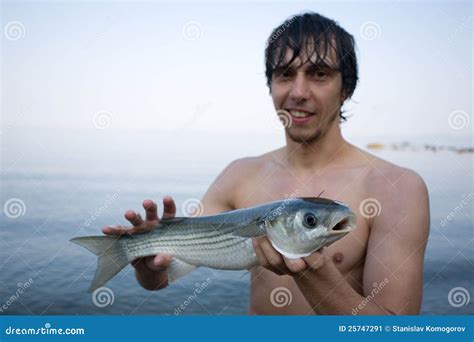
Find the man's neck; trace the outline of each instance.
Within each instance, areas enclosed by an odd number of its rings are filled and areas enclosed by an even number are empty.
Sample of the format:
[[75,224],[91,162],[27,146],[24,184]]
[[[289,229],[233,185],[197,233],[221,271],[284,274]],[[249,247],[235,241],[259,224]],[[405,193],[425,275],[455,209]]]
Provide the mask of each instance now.
[[309,170],[313,170],[323,168],[330,164],[335,163],[347,152],[349,144],[343,139],[338,122],[337,125],[332,127],[324,136],[317,140],[307,143],[299,143],[295,142],[286,134],[286,145],[283,151],[284,160],[288,167],[298,172],[299,171],[303,172]]

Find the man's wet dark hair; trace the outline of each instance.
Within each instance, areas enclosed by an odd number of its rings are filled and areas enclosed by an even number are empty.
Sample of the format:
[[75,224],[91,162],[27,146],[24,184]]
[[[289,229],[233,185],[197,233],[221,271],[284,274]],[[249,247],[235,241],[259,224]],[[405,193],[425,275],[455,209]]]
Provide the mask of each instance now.
[[[342,90],[346,99],[350,98],[353,94],[358,80],[358,68],[355,50],[355,42],[353,36],[346,31],[334,21],[330,19],[313,12],[309,12],[291,17],[284,21],[281,25],[274,29],[267,41],[267,46],[265,50],[265,73],[267,80],[267,84],[271,94],[272,76],[275,71],[282,71],[288,68],[298,56],[302,59],[302,64],[306,62],[301,55],[303,51],[307,52],[308,56],[312,58],[316,57],[314,64],[318,67],[335,70],[341,72],[342,84]],[[337,58],[334,65],[329,65],[326,57],[330,52],[333,49]],[[286,54],[288,47],[292,54],[290,60],[287,60]],[[340,118],[342,122],[346,120],[341,111]]]

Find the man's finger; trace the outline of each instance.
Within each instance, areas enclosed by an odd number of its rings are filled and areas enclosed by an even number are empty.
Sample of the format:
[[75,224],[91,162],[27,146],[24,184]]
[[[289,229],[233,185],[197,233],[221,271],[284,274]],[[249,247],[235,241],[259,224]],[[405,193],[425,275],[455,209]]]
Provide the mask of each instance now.
[[102,232],[107,235],[123,235],[130,234],[131,229],[129,227],[119,226],[107,226],[102,228]]
[[163,215],[163,219],[167,219],[175,217],[176,213],[176,205],[174,201],[171,196],[167,196],[163,198],[164,211]]
[[125,218],[135,227],[140,226],[143,224],[143,220],[140,214],[131,210],[130,210],[125,213]]
[[266,268],[270,266],[270,264],[266,258],[265,255],[261,249],[259,244],[259,240],[256,238],[257,239],[252,239],[252,243],[257,257],[258,262],[261,266],[266,267]]
[[264,237],[260,242],[260,246],[266,258],[269,262],[272,267],[280,271],[287,273],[289,270],[287,269],[282,256],[275,250],[266,237]]
[[131,263],[132,266],[137,269],[142,269],[146,267],[146,257],[139,257],[141,258],[134,259]]
[[169,267],[171,263],[172,257],[171,255],[160,253],[154,258],[153,262],[155,266],[165,268]]
[[142,204],[146,212],[146,221],[158,221],[158,217],[157,204],[153,201],[149,199],[146,200],[142,202],[144,203]]
[[325,248],[313,253],[309,256],[304,258],[303,259],[308,266],[311,269],[316,271],[322,268],[325,264],[329,262],[329,260],[325,252]]
[[168,266],[169,266],[171,262],[172,256],[162,253],[159,254],[151,257],[147,257],[146,262],[147,267],[152,270],[157,271],[165,271]]
[[290,259],[283,257],[283,259],[287,268],[293,273],[298,273],[303,271],[307,269],[308,266],[307,265],[303,259]]

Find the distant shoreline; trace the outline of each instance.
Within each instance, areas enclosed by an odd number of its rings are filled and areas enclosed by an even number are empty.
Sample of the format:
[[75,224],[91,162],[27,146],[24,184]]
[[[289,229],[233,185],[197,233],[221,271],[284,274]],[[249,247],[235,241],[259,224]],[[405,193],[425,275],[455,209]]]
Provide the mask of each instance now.
[[413,145],[409,142],[395,143],[383,144],[385,143],[374,142],[366,145],[367,148],[371,150],[381,150],[388,149],[398,151],[404,151],[408,150],[413,151],[429,151],[434,152],[447,151],[456,153],[461,154],[470,153],[474,153],[474,147],[459,147],[443,145],[435,145],[429,144]]

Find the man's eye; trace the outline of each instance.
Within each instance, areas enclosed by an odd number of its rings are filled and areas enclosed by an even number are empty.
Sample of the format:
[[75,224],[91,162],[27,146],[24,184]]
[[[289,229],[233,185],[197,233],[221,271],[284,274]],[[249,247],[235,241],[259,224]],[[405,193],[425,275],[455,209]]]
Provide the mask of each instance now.
[[281,79],[287,79],[291,77],[291,73],[288,71],[278,71],[280,72],[275,72],[275,77]]
[[322,71],[318,71],[314,72],[310,75],[316,79],[321,80],[325,80],[328,76],[328,74],[326,72]]

